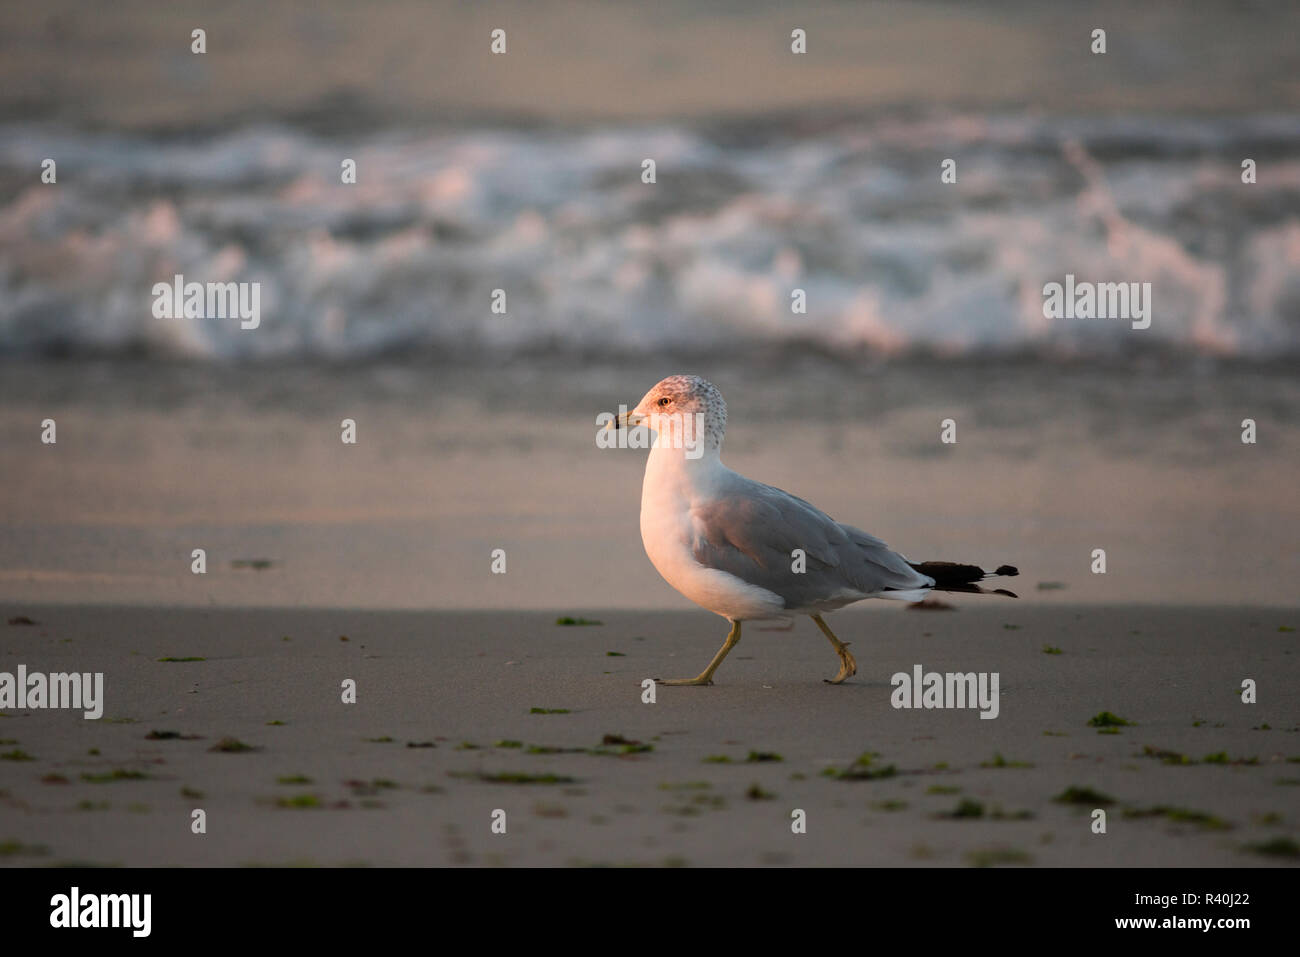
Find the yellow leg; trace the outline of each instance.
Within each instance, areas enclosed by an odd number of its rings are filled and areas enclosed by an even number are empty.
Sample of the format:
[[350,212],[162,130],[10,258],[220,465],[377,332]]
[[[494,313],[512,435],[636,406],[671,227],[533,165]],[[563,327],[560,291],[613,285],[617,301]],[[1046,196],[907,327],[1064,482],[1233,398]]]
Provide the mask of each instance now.
[[838,684],[856,673],[856,661],[848,650],[848,644],[840,642],[818,613],[811,616],[811,618],[830,641],[840,659],[841,667],[835,679],[825,679],[827,683]]
[[668,685],[711,685],[713,674],[729,652],[739,642],[741,631],[741,621],[732,621],[732,626],[724,643],[707,668],[697,678],[683,679],[655,679],[657,683]]

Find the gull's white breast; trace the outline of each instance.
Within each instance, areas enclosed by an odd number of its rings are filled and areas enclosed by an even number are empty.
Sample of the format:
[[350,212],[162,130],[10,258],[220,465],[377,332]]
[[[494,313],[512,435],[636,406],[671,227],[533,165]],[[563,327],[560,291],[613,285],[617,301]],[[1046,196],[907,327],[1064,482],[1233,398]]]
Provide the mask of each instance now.
[[640,526],[644,548],[654,567],[671,586],[692,601],[711,611],[733,620],[750,620],[785,616],[784,600],[775,593],[747,582],[730,573],[701,565],[695,558],[692,547],[695,538],[691,508],[709,503],[726,470],[717,460],[697,462],[686,468],[679,452],[658,448],[651,450],[642,491]]

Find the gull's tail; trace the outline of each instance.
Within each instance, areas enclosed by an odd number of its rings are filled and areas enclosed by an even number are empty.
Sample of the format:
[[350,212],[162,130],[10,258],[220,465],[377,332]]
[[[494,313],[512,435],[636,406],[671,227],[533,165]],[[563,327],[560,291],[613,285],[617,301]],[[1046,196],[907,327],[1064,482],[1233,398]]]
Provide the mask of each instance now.
[[934,590],[940,591],[987,594],[996,594],[1014,598],[1019,597],[1014,593],[1005,589],[985,589],[977,583],[992,577],[1018,575],[1018,568],[1008,565],[1001,565],[995,571],[989,572],[975,565],[937,561],[933,562],[909,563],[916,571],[935,580]]

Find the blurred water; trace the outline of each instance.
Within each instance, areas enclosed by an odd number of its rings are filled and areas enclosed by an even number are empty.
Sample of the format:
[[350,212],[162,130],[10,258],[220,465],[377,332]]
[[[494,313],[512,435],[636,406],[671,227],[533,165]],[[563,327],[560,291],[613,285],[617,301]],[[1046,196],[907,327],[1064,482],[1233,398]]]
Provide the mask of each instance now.
[[[577,127],[395,129],[360,139],[281,125],[255,125],[204,135],[91,132],[51,125],[0,124],[0,354],[145,355],[195,358],[343,359],[419,351],[492,360],[522,353],[625,355],[679,348],[706,357],[773,347],[842,354],[1030,354],[1042,358],[1185,352],[1266,360],[1300,353],[1300,122],[1290,114],[1220,117],[955,115]],[[1152,282],[1155,314],[1150,330],[1133,330],[1127,321],[1044,319],[1042,286],[1072,273],[1080,280]],[[261,282],[262,323],[251,331],[232,321],[153,318],[151,287],[179,273],[192,282]],[[58,185],[36,185],[34,172],[46,156],[58,157]],[[1258,184],[1242,184],[1239,164],[1248,156],[1259,163]],[[339,182],[343,157],[358,161],[357,185]],[[940,183],[940,163],[957,159],[958,184]],[[489,302],[497,287],[507,293],[507,315],[492,315]],[[808,314],[791,314],[794,288],[807,290]],[[645,157],[657,161],[657,184],[640,181]]]

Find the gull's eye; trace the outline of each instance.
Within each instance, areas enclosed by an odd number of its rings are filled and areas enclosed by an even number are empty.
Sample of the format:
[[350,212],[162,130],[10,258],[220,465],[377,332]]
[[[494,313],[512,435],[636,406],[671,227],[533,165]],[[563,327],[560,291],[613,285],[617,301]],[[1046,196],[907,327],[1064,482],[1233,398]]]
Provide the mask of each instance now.
[[658,405],[662,407],[670,404],[672,398],[664,397],[658,400]]

